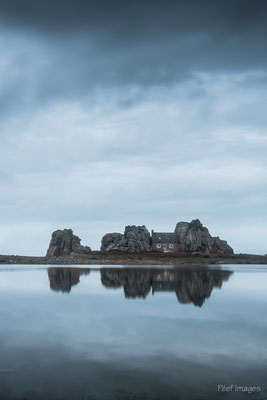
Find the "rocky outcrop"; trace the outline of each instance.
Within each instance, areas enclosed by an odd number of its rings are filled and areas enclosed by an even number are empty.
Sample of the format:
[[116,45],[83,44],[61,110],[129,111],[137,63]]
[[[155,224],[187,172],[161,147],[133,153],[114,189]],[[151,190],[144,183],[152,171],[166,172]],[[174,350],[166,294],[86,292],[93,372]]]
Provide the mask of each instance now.
[[[212,237],[207,228],[202,225],[200,221],[197,219],[190,222],[181,222],[177,223],[174,233],[176,238],[175,245],[177,242],[177,251],[182,253],[195,254],[234,254],[233,249],[228,245],[226,241],[222,240],[218,237]],[[152,239],[148,231],[145,226],[134,226],[126,226],[125,229],[124,234],[118,233],[108,233],[102,238],[101,251],[118,251],[133,252],[152,251]]]
[[65,229],[63,230],[58,230],[52,233],[52,235],[48,250],[47,251],[47,257],[57,257],[70,255],[72,253],[77,253],[81,254],[82,253],[87,254],[92,250],[87,246],[83,246],[80,244],[81,240],[80,238],[74,235],[72,229]]
[[124,238],[123,234],[119,233],[108,233],[102,238],[101,245],[101,251],[107,251],[114,250],[123,239]]
[[207,228],[202,225],[200,221],[197,219],[190,222],[180,222],[176,224],[175,232],[177,239],[178,246],[177,247],[179,252],[184,252],[193,254],[196,253],[208,254],[213,253],[230,254],[234,253],[232,248],[228,245],[226,241],[222,240],[218,237],[212,237],[209,232]]
[[216,253],[227,254],[234,254],[234,252],[232,248],[228,245],[227,241],[223,240],[222,240],[218,237],[212,237],[212,253],[218,254]]
[[151,238],[150,234],[145,226],[137,226],[133,225],[131,226],[126,226],[125,229],[124,234],[116,233],[109,233],[105,235],[102,239],[101,246],[101,251],[111,251],[113,250],[129,252],[134,252],[151,251]]
[[[201,254],[234,254],[233,249],[228,245],[226,241],[222,240],[218,237],[212,237],[207,228],[202,225],[198,219],[189,222],[178,222],[171,240],[174,240],[175,252],[177,243],[177,252],[186,253],[194,255]],[[108,233],[102,238],[101,247],[101,251],[117,251],[133,253],[136,252],[146,252],[152,250],[152,239],[150,234],[145,226],[133,226],[126,226],[123,234],[119,233]],[[47,257],[62,257],[74,254],[87,254],[91,251],[90,247],[80,245],[81,240],[73,234],[72,229],[65,229],[53,232],[49,247],[47,251]]]

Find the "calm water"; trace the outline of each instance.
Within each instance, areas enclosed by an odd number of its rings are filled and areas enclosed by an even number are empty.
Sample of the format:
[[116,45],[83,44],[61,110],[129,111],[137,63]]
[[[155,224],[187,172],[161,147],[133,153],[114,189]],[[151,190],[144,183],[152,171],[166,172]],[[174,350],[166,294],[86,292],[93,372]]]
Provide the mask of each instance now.
[[[267,399],[267,266],[234,266],[169,268],[133,267],[77,268],[23,266],[0,266],[0,400],[65,399],[104,400],[171,399]],[[230,388],[231,383],[244,389],[251,387],[258,391],[251,394],[236,387]],[[218,391],[218,385],[227,385],[229,392]]]

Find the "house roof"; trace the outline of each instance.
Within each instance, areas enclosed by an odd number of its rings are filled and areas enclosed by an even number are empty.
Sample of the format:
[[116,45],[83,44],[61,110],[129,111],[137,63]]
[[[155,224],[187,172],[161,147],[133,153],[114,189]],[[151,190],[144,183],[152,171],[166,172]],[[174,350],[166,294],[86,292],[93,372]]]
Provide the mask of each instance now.
[[170,232],[171,233],[165,232],[153,232],[152,237],[152,243],[175,243],[177,242],[177,238],[175,234],[176,233]]

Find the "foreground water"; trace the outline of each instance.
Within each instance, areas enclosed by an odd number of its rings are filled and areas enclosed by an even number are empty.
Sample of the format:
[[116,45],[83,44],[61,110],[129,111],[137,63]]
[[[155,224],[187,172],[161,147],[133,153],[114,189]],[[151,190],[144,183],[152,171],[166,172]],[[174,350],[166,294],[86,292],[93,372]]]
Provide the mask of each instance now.
[[65,399],[103,400],[172,399],[267,399],[267,266],[238,266],[166,268],[136,267],[74,268],[24,266],[0,266],[0,400]]

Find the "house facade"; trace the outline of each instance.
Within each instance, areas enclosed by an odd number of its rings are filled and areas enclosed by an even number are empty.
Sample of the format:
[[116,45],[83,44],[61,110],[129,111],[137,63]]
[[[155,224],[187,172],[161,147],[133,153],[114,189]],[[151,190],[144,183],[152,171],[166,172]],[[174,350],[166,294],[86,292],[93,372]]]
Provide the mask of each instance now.
[[176,233],[160,232],[154,232],[153,229],[151,233],[152,241],[152,249],[153,251],[172,252],[177,252],[177,238],[175,234]]

